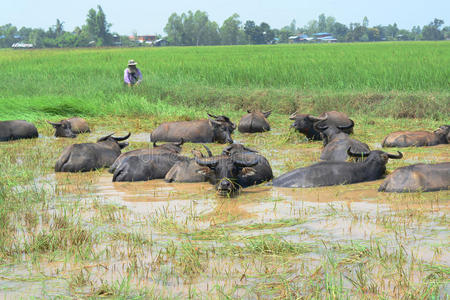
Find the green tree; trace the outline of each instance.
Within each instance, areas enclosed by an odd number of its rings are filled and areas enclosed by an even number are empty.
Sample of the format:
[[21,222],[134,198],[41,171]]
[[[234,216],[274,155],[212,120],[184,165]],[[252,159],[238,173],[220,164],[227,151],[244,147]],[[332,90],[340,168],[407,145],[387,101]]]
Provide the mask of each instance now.
[[169,18],[167,23],[165,27],[164,26],[164,31],[167,35],[167,39],[170,44],[173,45],[182,45],[183,36],[184,34],[184,30],[182,21],[181,16],[175,13],[173,13]]
[[367,28],[369,25],[369,21],[366,15],[363,19],[362,26]]
[[235,13],[224,21],[222,27],[220,28],[221,42],[222,44],[227,45],[234,45],[238,44],[238,40],[241,23],[239,15]]
[[422,38],[425,40],[442,40],[444,39],[444,35],[440,30],[439,28],[444,24],[444,21],[439,19],[435,18],[433,22],[432,22],[428,25],[424,26],[422,30]]

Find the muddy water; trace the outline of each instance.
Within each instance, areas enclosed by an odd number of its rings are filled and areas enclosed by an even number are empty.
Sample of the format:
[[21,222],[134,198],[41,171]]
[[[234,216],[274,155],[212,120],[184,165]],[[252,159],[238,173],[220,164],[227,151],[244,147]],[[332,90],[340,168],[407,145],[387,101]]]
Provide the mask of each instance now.
[[[162,210],[174,212],[180,222],[185,222],[193,215],[198,216],[203,221],[212,224],[218,224],[231,221],[238,224],[266,223],[284,219],[303,218],[308,221],[294,227],[263,231],[253,231],[245,234],[254,235],[287,231],[304,231],[327,240],[343,240],[364,239],[384,235],[384,228],[373,221],[404,208],[391,199],[409,197],[404,194],[400,196],[376,192],[382,180],[352,185],[304,189],[276,188],[269,186],[258,186],[244,189],[238,197],[229,199],[217,196],[213,187],[207,183],[167,183],[162,180],[156,180],[144,182],[112,182],[112,175],[103,171],[88,179],[91,184],[91,189],[85,193],[84,197],[101,199],[105,201],[125,206],[137,213],[152,215]],[[414,204],[428,209],[432,206],[437,215],[448,212],[448,203],[441,198],[450,196],[445,192],[438,193],[411,194],[410,209]],[[77,188],[81,178],[79,174],[58,174],[54,179],[59,187],[67,191],[81,191]],[[305,237],[294,234],[290,239],[298,241]],[[441,200],[436,203],[436,196]]]
[[[177,223],[186,224],[190,231],[212,228],[219,226],[227,227],[237,225],[244,229],[230,231],[231,238],[236,237],[252,238],[268,234],[277,234],[287,241],[298,243],[363,242],[378,240],[394,243],[398,235],[408,237],[408,243],[403,245],[408,253],[413,253],[415,259],[446,265],[450,264],[448,245],[450,239],[447,223],[439,221],[448,216],[450,195],[448,191],[430,193],[394,194],[378,193],[377,189],[383,180],[351,185],[305,189],[287,189],[261,185],[244,189],[239,196],[230,199],[217,196],[213,187],[207,183],[167,183],[162,180],[131,183],[124,182],[112,183],[112,175],[104,170],[80,174],[50,174],[36,180],[34,184],[57,189],[58,200],[74,201],[80,199],[100,201],[125,206],[135,214],[145,219],[167,212]],[[320,156],[320,143],[287,145],[272,150],[269,146],[262,147],[255,142],[250,146],[261,151],[270,161],[276,176],[290,169],[311,164]],[[24,284],[20,274],[28,274],[26,268],[17,267],[0,271],[0,286],[4,287],[8,295],[38,294],[44,282],[51,288],[46,288],[49,294],[57,293],[64,283],[59,279],[40,279]],[[450,161],[448,144],[434,147],[400,149],[404,154],[404,160],[388,162],[390,172],[397,167],[414,163]],[[109,264],[110,270],[104,275],[116,280],[124,276],[123,266],[126,262],[114,261]],[[219,258],[211,262],[211,268],[230,269],[230,273],[236,273],[238,263]],[[153,240],[180,239],[176,234],[160,232],[148,227]],[[197,279],[194,285],[200,290],[206,290],[217,282],[206,277]],[[182,281],[171,281],[160,285],[182,292],[186,290]],[[148,143],[148,133],[132,134],[131,142]],[[250,227],[256,224],[278,223],[287,225],[276,227]],[[320,263],[318,251],[307,254],[312,262]],[[72,141],[56,139],[61,148]],[[213,152],[218,153],[223,145],[211,145]],[[91,142],[101,135],[91,135],[83,137]],[[235,140],[244,142],[252,138],[241,135]],[[188,153],[191,148],[200,146],[187,144],[184,153]],[[55,142],[54,137],[44,141],[50,144]],[[13,280],[9,274],[15,274],[17,281]],[[215,241],[200,241],[207,244]],[[436,247],[441,247],[442,251],[436,251]],[[228,285],[233,286],[232,279]],[[100,275],[103,269],[99,268]]]

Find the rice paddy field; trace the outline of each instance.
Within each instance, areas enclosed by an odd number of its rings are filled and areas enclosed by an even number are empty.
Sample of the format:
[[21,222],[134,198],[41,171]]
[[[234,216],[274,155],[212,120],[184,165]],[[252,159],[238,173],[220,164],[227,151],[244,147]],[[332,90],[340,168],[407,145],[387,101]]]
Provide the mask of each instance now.
[[[344,111],[356,122],[354,137],[377,150],[386,134],[399,130],[434,130],[450,121],[450,41],[440,42],[358,43],[352,44],[98,49],[0,50],[0,120],[24,119],[35,123],[40,133],[39,139],[0,142],[0,299],[58,298],[111,299],[449,299],[450,289],[449,191],[395,194],[376,192],[382,180],[350,185],[303,189],[276,188],[264,185],[246,188],[235,198],[219,197],[210,183],[166,183],[162,180],[131,183],[113,183],[111,174],[104,170],[78,174],[54,173],[53,166],[64,148],[74,143],[93,142],[103,134],[132,132],[127,151],[149,146],[149,133],[162,122],[206,118],[206,112],[228,115],[236,124],[247,109],[272,109],[270,132],[251,134],[233,133],[233,139],[261,152],[270,161],[275,176],[319,161],[321,141],[311,142],[290,128],[289,114],[295,111],[316,114],[331,110]],[[433,147],[385,149],[390,152],[403,151],[404,159],[388,161],[388,173],[399,167],[422,162],[450,162],[449,145],[438,145]],[[73,139],[54,138],[53,129],[45,120],[55,121],[77,115],[88,120],[92,132]],[[142,85],[131,88],[123,86],[123,71],[129,58],[136,60],[145,77]],[[192,149],[201,149],[201,145],[186,143],[181,154],[189,156]],[[225,145],[209,144],[217,155]]]

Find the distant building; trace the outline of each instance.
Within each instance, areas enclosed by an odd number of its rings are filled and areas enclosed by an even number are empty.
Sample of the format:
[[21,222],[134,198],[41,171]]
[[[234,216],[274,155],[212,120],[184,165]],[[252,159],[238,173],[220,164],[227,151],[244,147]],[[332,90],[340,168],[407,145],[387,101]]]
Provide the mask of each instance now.
[[154,46],[166,46],[168,45],[168,41],[164,39],[157,39],[159,40],[155,40],[152,44]]
[[34,48],[34,45],[33,44],[19,43],[15,43],[11,45],[12,48],[17,49],[27,49]]
[[155,42],[153,41],[157,40],[157,36],[155,35],[141,35],[136,37],[134,36],[129,36],[129,39],[133,41],[138,41],[136,42],[142,43]]
[[337,39],[334,37],[333,37],[331,33],[323,32],[319,33],[317,33],[313,34],[314,40],[318,42],[323,42],[332,43],[337,42]]
[[304,34],[301,34],[297,35],[291,36],[287,39],[289,39],[289,43],[302,43],[309,42],[313,40],[314,39],[307,36],[309,35]]

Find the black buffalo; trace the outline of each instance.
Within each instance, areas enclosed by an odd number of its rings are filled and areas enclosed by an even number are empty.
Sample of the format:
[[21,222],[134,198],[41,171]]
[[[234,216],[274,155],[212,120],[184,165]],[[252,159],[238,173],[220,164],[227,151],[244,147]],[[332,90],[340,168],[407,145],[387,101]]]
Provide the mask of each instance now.
[[0,141],[7,141],[20,139],[24,139],[37,138],[38,134],[37,128],[33,124],[23,120],[13,120],[11,121],[0,121]]
[[[206,176],[199,171],[205,168],[196,163],[195,157],[204,158],[203,154],[197,150],[192,150],[194,157],[187,160],[181,160],[175,163],[172,167],[167,173],[164,179],[167,182],[202,182],[206,181]],[[208,153],[208,157],[212,157],[212,153],[207,146],[203,145]]]
[[349,157],[347,151],[350,148],[353,152],[362,153],[370,152],[370,149],[368,145],[359,141],[355,139],[350,138],[347,133],[342,131],[349,127],[345,127],[325,126],[320,126],[316,124],[315,128],[322,134],[324,147],[321,154],[320,159],[326,161],[347,161]]
[[231,122],[229,118],[225,116],[218,116],[207,114],[214,119],[190,121],[170,122],[164,123],[157,127],[151,134],[151,140],[155,141],[176,142],[183,138],[186,142],[201,143],[210,143],[214,142],[223,143],[232,143],[233,141],[231,137],[232,132],[236,129],[236,125]]
[[89,133],[90,129],[85,119],[77,117],[67,119],[59,121],[61,122],[56,123],[48,121],[47,122],[55,128],[55,137],[65,137],[74,138],[80,133]]
[[123,153],[119,156],[108,170],[110,173],[114,173],[115,170],[121,163],[125,158],[131,156],[146,155],[157,154],[168,153],[179,154],[182,149],[182,145],[184,144],[184,140],[179,141],[181,142],[175,143],[168,143],[159,145],[155,142],[153,144],[153,148],[148,148],[138,149],[130,151]]
[[121,154],[121,150],[129,144],[126,142],[121,143],[119,142],[128,139],[131,134],[129,132],[127,136],[121,137],[114,137],[111,134],[101,138],[95,143],[90,143],[74,144],[69,146],[64,149],[55,166],[55,172],[84,172],[111,166],[119,155]]
[[314,127],[315,123],[319,122],[323,125],[341,127],[347,128],[343,131],[349,134],[353,133],[353,128],[354,122],[345,114],[341,112],[334,111],[330,111],[321,114],[317,117],[307,114],[297,114],[297,112],[293,113],[289,118],[290,120],[294,120],[294,123],[290,126],[301,133],[305,134],[308,139],[313,140],[321,140],[322,138],[320,134]]
[[355,153],[348,149],[348,155],[355,157],[366,157],[365,161],[357,163],[337,161],[326,161],[317,163],[307,167],[297,169],[273,179],[273,186],[280,187],[303,188],[349,184],[380,179],[386,173],[386,165],[389,158],[394,159],[401,159],[403,156],[399,151],[397,155],[390,154],[377,150],[366,153]]
[[440,144],[449,144],[450,125],[444,125],[439,128],[433,132],[423,131],[403,131],[395,132],[390,134],[383,140],[382,145],[384,147],[411,147],[432,146]]
[[252,150],[248,151],[241,145],[224,148],[224,154],[206,158],[195,158],[197,163],[204,168],[198,172],[205,175],[211,184],[216,185],[216,189],[221,196],[231,196],[241,189],[252,185],[256,185],[269,180],[273,178],[272,170],[269,163],[266,158]]
[[244,115],[241,119],[238,125],[238,131],[242,133],[250,133],[263,132],[270,131],[270,127],[269,123],[267,119],[270,115],[271,111],[264,112],[258,111],[253,111],[247,110],[248,114]]
[[165,177],[168,171],[172,168],[174,164],[180,161],[186,161],[190,158],[171,153],[162,153],[158,154],[148,154],[133,156],[129,156],[123,159],[120,165],[114,170],[113,181],[126,181],[130,182],[151,180],[156,179],[161,179]]
[[399,168],[389,175],[381,185],[378,191],[383,192],[423,192],[443,190],[448,190],[450,186],[450,162],[434,164],[417,164]]

